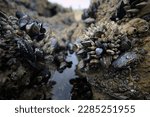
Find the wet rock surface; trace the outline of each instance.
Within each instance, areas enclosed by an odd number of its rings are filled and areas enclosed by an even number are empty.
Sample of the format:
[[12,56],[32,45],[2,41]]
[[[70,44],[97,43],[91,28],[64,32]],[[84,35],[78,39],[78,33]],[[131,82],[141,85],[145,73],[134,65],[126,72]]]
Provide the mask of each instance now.
[[10,1],[6,0],[2,0],[0,4],[1,9],[0,12],[0,54],[1,52],[0,61],[0,99],[71,99],[75,100],[98,99],[120,99],[124,100],[129,99],[150,99],[150,58],[149,60],[150,52],[150,23],[149,19],[150,13],[149,9],[150,4],[150,0],[138,0],[134,1],[130,0],[105,0],[93,0],[88,9],[84,10],[81,17],[83,21],[76,21],[74,17],[74,13],[70,10],[55,4],[49,3],[45,0],[44,1],[14,0]]

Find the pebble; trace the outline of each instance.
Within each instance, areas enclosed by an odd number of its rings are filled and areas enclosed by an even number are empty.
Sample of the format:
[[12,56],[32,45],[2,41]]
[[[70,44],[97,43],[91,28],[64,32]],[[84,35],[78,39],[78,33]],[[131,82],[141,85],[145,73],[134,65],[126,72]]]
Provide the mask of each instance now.
[[103,54],[103,49],[101,48],[96,48],[96,54],[97,56],[101,56],[102,52]]
[[112,63],[112,64],[114,68],[121,68],[126,66],[135,61],[139,59],[138,55],[134,52],[127,52],[122,55],[116,60]]

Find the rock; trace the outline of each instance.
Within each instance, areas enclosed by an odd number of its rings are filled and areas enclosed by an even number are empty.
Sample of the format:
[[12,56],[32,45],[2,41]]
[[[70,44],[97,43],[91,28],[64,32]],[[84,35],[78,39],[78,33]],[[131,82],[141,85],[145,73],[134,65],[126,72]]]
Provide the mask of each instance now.
[[116,68],[121,68],[125,67],[138,60],[139,60],[139,55],[138,55],[134,52],[126,52],[126,53],[122,55],[116,60],[112,63],[113,67]]

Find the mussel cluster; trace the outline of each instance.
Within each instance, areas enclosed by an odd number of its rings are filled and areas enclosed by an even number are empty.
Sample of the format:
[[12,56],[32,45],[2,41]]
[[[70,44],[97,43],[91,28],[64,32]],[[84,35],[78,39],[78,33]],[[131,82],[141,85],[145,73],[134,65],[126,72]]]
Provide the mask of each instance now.
[[[8,16],[4,13],[0,11],[0,50],[1,54],[0,59],[0,89],[1,99],[49,99],[51,95],[50,90],[52,86],[51,85],[49,80],[51,76],[51,73],[56,66],[61,72],[67,67],[71,67],[72,63],[65,60],[65,53],[63,48],[62,50],[60,45],[59,47],[59,43],[55,36],[51,36],[52,34],[45,24],[39,21],[37,21],[26,15],[20,12],[16,12],[16,17],[12,16]],[[33,93],[28,93],[28,91],[31,92]]]
[[[97,69],[101,67],[104,68],[108,68],[111,66],[115,67],[116,68],[121,68],[124,66],[128,66],[126,65],[135,61],[133,60],[140,60],[140,55],[136,52],[131,52],[129,51],[134,51],[133,47],[134,48],[136,41],[140,41],[139,40],[137,37],[134,41],[132,38],[134,37],[128,35],[127,33],[122,33],[122,26],[118,26],[116,23],[111,21],[112,22],[99,22],[95,25],[92,25],[88,28],[86,30],[81,38],[82,39],[78,42],[74,44],[74,47],[77,52],[78,57],[79,55],[80,61],[78,67],[79,69],[84,70],[90,70]],[[121,62],[122,62],[122,67],[119,67],[119,66]],[[138,19],[142,21],[144,20],[140,19]],[[147,32],[147,30],[143,30],[146,32]],[[119,65],[118,63],[119,61]]]
[[117,7],[116,11],[110,19],[114,21],[117,21],[123,19],[124,17],[127,18],[132,18],[138,15],[138,14],[141,10],[143,8],[148,4],[148,0],[122,0],[119,2],[118,9]]
[[51,30],[49,28],[48,24],[42,23],[39,21],[34,20],[29,17],[29,16],[24,14],[20,12],[16,12],[16,15],[19,19],[19,21],[18,21],[20,29],[26,31],[26,32],[31,38],[33,42],[38,48],[39,49],[35,49],[37,54],[40,56],[40,55],[44,55],[45,56],[44,59],[47,59],[55,64],[60,72],[62,72],[66,67],[70,67],[72,63],[70,61],[66,61],[65,58],[65,54],[64,49],[65,51],[66,47],[62,47],[59,43],[58,40]]
[[26,31],[26,32],[32,39],[36,39],[38,41],[43,39],[45,35],[44,35],[46,32],[46,28],[43,23],[37,21],[32,19],[27,15],[22,13],[22,12],[17,11],[16,13],[16,17],[20,20],[18,20],[19,28],[22,30]]

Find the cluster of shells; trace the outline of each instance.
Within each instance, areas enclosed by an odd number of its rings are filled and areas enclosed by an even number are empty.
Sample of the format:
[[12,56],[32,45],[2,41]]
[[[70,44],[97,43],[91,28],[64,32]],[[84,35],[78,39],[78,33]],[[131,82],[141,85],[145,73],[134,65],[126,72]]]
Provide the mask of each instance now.
[[149,4],[149,1],[147,0],[121,0],[119,3],[117,8],[115,12],[110,19],[114,21],[124,20],[126,21],[127,19],[127,21],[132,18],[138,16],[138,15],[145,6]]
[[[93,70],[101,67],[105,68],[109,68],[111,66],[117,68],[121,68],[127,66],[131,63],[137,61],[139,61],[141,58],[140,52],[138,52],[137,47],[135,50],[135,46],[141,42],[140,37],[149,32],[149,24],[146,20],[139,18],[134,18],[129,21],[123,24],[119,24],[114,21],[102,19],[96,23],[94,25],[93,23],[87,28],[85,30],[83,34],[80,38],[74,45],[74,49],[76,50],[77,54],[80,59],[78,66],[79,69],[84,71]],[[140,5],[145,3],[146,2],[137,4]]]
[[[66,49],[66,47],[65,46],[61,46],[53,31],[49,29],[49,28],[48,24],[44,23],[39,22],[41,21],[32,20],[29,16],[19,12],[17,12],[16,15],[18,16],[19,20],[19,25],[20,29],[26,31],[27,34],[31,37],[32,41],[36,47],[41,49],[43,52],[40,54],[44,53],[44,59],[48,60],[47,61],[55,63],[55,64],[60,72],[62,72],[66,67],[70,67],[71,66],[71,62],[69,61],[70,62],[65,61],[65,53],[62,51]],[[37,51],[39,51],[39,49],[34,49]]]
[[[90,69],[103,67],[107,68],[111,65],[113,65],[113,67],[120,68],[126,66],[129,62],[126,61],[135,61],[140,59],[139,54],[136,53],[138,52],[130,52],[134,47],[137,42],[135,42],[140,40],[136,39],[133,41],[132,37],[128,36],[129,30],[131,28],[135,29],[136,30],[129,32],[134,35],[134,31],[136,31],[140,33],[143,33],[148,31],[149,27],[148,23],[144,20],[139,18],[140,19],[135,19],[131,21],[135,23],[135,25],[140,25],[137,23],[142,22],[142,23],[141,27],[137,29],[135,28],[137,27],[132,27],[126,28],[127,23],[125,26],[120,26],[116,24],[116,23],[112,21],[108,23],[109,22],[98,22],[97,24],[93,24],[88,28],[86,30],[81,38],[81,41],[76,43],[74,46],[77,52],[77,54],[81,59],[78,66],[80,70],[81,69],[85,69],[88,70]],[[126,62],[124,64],[118,63],[120,59],[121,58],[125,58],[128,57],[124,62]],[[142,29],[144,27],[146,27],[141,32],[140,28]]]
[[[114,3],[114,8],[110,13],[109,9],[103,13],[99,10],[103,10],[103,6],[106,9],[104,6],[109,6],[106,2],[110,3],[109,0],[104,2],[96,0],[101,2],[99,8],[98,6],[96,14],[95,22],[87,22],[91,25],[86,28],[82,35],[80,36],[74,45],[74,49],[76,52],[79,59],[79,63],[77,67],[79,72],[83,75],[87,76],[92,86],[92,90],[94,94],[106,95],[104,99],[147,99],[149,98],[145,96],[150,92],[146,92],[140,89],[141,86],[137,83],[143,78],[139,75],[138,70],[139,65],[145,60],[145,56],[147,55],[147,51],[142,46],[145,42],[145,40],[149,35],[150,30],[149,29],[150,26],[149,21],[149,14],[145,14],[145,7],[149,6],[149,1],[141,0],[122,0]],[[99,96],[101,97],[97,99],[103,99],[103,97]],[[124,9],[128,7],[130,9]],[[97,16],[101,14],[103,16]]]
[[49,80],[51,76],[51,72],[53,72],[54,68],[58,68],[61,72],[67,67],[71,67],[71,62],[66,62],[64,53],[65,54],[59,45],[58,41],[46,24],[39,21],[33,19],[27,15],[20,12],[16,12],[16,17],[12,16],[8,16],[4,13],[0,11],[0,50],[1,54],[0,59],[0,83],[1,91],[0,89],[1,99],[50,99],[51,94],[49,90],[50,90],[52,86]]

